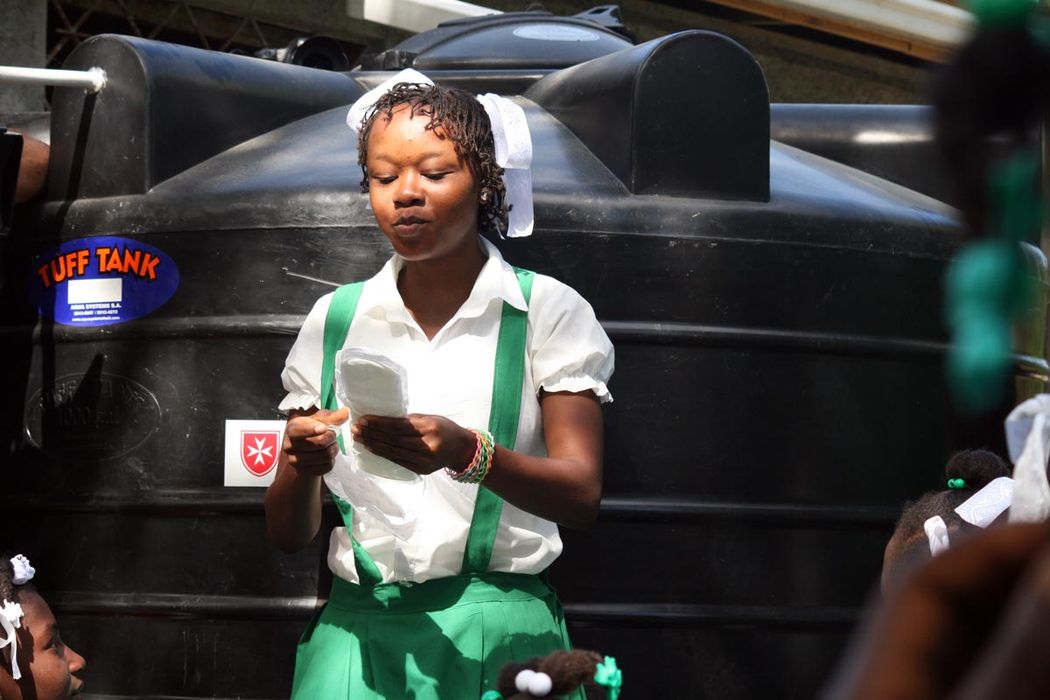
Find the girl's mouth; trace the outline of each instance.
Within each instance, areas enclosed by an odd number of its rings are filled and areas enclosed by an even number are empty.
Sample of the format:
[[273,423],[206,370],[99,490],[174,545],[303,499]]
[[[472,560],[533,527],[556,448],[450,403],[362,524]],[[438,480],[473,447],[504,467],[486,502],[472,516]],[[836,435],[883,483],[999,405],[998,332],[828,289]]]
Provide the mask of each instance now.
[[425,220],[418,217],[402,217],[394,222],[393,229],[400,236],[413,236],[418,233],[422,227],[429,223]]

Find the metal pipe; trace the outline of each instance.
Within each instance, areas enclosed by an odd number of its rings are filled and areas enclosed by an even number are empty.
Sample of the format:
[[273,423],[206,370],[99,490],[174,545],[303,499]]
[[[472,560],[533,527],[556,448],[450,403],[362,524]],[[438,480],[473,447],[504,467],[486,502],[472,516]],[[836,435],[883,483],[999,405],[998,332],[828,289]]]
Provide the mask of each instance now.
[[95,66],[85,71],[73,70],[31,68],[27,67],[0,66],[0,83],[14,83],[71,87],[79,87],[92,94],[97,93],[105,87],[107,80],[106,71]]

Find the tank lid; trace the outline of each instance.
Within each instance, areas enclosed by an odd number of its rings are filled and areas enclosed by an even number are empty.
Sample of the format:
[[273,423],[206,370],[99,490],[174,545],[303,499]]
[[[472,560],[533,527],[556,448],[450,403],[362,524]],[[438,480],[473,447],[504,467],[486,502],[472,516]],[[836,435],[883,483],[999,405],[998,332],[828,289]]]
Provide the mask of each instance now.
[[631,47],[633,43],[622,34],[609,28],[608,23],[579,17],[559,17],[548,12],[534,11],[500,14],[445,22],[432,30],[414,36],[384,52],[363,56],[360,67],[365,70],[396,70],[409,67],[419,70],[558,69],[574,65]]

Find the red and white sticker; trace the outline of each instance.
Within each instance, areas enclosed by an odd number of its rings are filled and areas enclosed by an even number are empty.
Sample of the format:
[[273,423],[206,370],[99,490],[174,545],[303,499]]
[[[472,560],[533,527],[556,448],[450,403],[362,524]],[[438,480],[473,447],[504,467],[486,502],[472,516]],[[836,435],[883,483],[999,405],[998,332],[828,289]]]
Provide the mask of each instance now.
[[277,420],[227,420],[225,432],[225,463],[224,486],[229,487],[260,486],[264,487],[272,483],[275,474],[284,433],[285,421]]

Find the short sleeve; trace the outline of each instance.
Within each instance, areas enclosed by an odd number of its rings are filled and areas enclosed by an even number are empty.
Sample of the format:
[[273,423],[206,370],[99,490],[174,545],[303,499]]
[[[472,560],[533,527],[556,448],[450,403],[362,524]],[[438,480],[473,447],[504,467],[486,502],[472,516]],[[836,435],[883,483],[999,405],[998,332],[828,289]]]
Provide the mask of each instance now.
[[549,392],[563,391],[576,392],[591,390],[603,404],[613,399],[607,387],[614,368],[614,349],[606,333],[599,323],[591,306],[575,290],[552,278],[536,275],[529,312],[531,365],[535,394],[543,389]]
[[288,393],[278,406],[280,411],[285,412],[295,409],[308,409],[320,406],[320,391],[324,328],[325,321],[332,297],[331,293],[320,298],[309,313],[287,357],[281,376],[283,386]]

